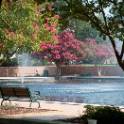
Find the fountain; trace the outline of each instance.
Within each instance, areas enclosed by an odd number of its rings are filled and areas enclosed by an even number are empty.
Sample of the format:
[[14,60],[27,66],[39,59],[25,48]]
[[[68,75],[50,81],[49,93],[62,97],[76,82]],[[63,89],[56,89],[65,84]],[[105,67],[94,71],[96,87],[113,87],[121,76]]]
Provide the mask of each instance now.
[[24,83],[24,77],[22,75],[21,80],[21,84],[23,87]]
[[[26,53],[21,53],[23,54],[18,55],[18,65],[22,67],[27,66],[32,66],[31,62],[31,58],[32,59],[30,55]],[[20,81],[21,79],[21,85],[24,86],[24,74],[21,74]]]

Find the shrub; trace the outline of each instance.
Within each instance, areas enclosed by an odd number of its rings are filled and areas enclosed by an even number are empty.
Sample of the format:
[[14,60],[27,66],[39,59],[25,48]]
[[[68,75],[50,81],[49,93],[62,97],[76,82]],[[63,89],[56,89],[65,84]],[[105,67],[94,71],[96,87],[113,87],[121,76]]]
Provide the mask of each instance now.
[[97,124],[124,124],[124,113],[120,111],[120,109],[115,107],[105,106],[100,107],[102,106],[100,106],[96,107],[88,105],[84,107],[86,108],[86,110],[85,114],[82,118],[85,120],[88,118],[92,119],[96,119],[97,120]]

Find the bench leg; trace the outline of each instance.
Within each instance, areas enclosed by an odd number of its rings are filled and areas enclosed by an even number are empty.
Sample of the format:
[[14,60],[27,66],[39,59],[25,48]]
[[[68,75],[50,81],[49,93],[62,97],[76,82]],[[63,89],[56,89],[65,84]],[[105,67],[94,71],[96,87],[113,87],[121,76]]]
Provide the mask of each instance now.
[[31,101],[29,107],[31,107],[32,103]]
[[[40,102],[39,101],[35,101],[38,103],[38,108],[40,108]],[[31,101],[29,107],[31,107],[32,103]]]
[[11,104],[11,100],[5,99],[4,98],[1,102],[1,106],[3,106],[3,102],[5,101],[9,101],[10,105]]
[[40,103],[41,102],[37,101],[38,105],[38,108],[40,108]]
[[1,102],[1,106],[3,106],[4,98]]

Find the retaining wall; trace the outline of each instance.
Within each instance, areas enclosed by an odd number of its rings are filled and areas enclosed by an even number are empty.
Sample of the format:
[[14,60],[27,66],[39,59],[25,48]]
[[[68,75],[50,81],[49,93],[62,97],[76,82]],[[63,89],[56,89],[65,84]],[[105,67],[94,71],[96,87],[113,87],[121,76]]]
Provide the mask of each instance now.
[[[79,74],[86,76],[96,76],[100,75],[105,76],[124,76],[124,73],[122,69],[118,66],[103,66],[89,65],[91,66],[87,65],[70,65],[64,66],[64,64],[61,68],[61,72],[63,76],[66,75],[70,75]],[[51,76],[55,76],[56,72],[56,66],[35,66],[31,67],[0,67],[0,77],[9,77],[26,76],[33,76],[44,75],[45,70],[48,70],[48,74]]]

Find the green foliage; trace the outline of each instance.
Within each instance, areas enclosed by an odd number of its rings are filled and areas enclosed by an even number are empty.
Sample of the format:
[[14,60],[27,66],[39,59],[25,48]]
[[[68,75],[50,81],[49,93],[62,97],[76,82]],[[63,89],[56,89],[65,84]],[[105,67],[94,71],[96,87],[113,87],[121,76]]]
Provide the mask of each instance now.
[[25,46],[29,46],[28,44],[30,40],[29,34],[30,36],[33,31],[32,24],[32,23],[35,19],[35,14],[34,7],[35,7],[33,2],[32,0],[28,3],[24,1],[22,3],[21,1],[13,2],[13,3],[9,9],[8,9],[4,6],[1,7],[0,16],[0,25],[1,23],[0,29],[2,29],[3,30],[5,34],[5,38],[4,41],[1,41],[7,49],[8,47],[12,48],[16,48],[13,50],[15,50],[20,47],[24,49],[27,47]]
[[[118,63],[123,70],[124,70],[124,63],[123,59],[124,51],[124,13],[124,4],[123,0],[60,0],[63,1],[63,4],[60,4],[59,0],[56,0],[58,1],[54,4],[57,6],[56,12],[60,12],[59,13],[62,17],[63,20],[66,25],[69,25],[69,21],[72,19],[79,19],[87,22],[91,22],[89,23],[100,32],[105,40],[107,36],[109,38],[115,53]],[[118,50],[115,42],[117,41],[122,41],[122,48],[119,52]],[[64,9],[61,9],[62,8]]]
[[7,63],[16,52],[29,51],[31,51],[32,44],[31,39],[31,34],[33,31],[32,23],[34,22],[36,18],[35,15],[35,6],[33,1],[32,0],[29,2],[30,1],[26,1],[22,0],[24,1],[17,1],[12,3],[9,8],[4,4],[2,6],[0,12],[0,45],[1,43],[0,51],[1,61],[0,65]]
[[73,30],[74,30],[76,37],[80,40],[84,40],[88,38],[91,38],[96,39],[97,43],[107,42],[105,40],[104,41],[102,37],[100,37],[100,33],[94,28],[92,28],[90,23],[83,21],[82,21],[78,19],[72,19],[71,21],[70,19],[69,28]]
[[18,64],[18,62],[17,58],[13,58],[11,59],[7,59],[3,62],[2,66],[6,66],[4,67],[9,66],[17,66]]
[[86,110],[85,115],[81,118],[85,119],[89,118],[92,119],[96,119],[98,123],[99,124],[123,124],[124,122],[124,113],[120,111],[120,109],[115,107],[103,106],[99,106],[95,107],[95,106],[88,105],[84,107],[86,108]]
[[[3,1],[3,3],[0,10],[0,65],[4,65],[8,63],[7,61],[10,61],[12,56],[15,54],[26,52],[32,53],[30,52],[35,51],[37,51],[39,48],[39,44],[42,42],[55,42],[52,38],[52,33],[47,30],[46,29],[44,25],[45,22],[47,17],[49,18],[50,22],[55,21],[57,21],[52,18],[53,14],[51,10],[47,10],[49,4],[47,3],[48,4],[39,5],[35,4],[34,0],[15,0],[17,1],[12,1],[10,5],[7,5],[7,2]],[[45,10],[42,14],[42,8],[46,9],[46,12]]]

